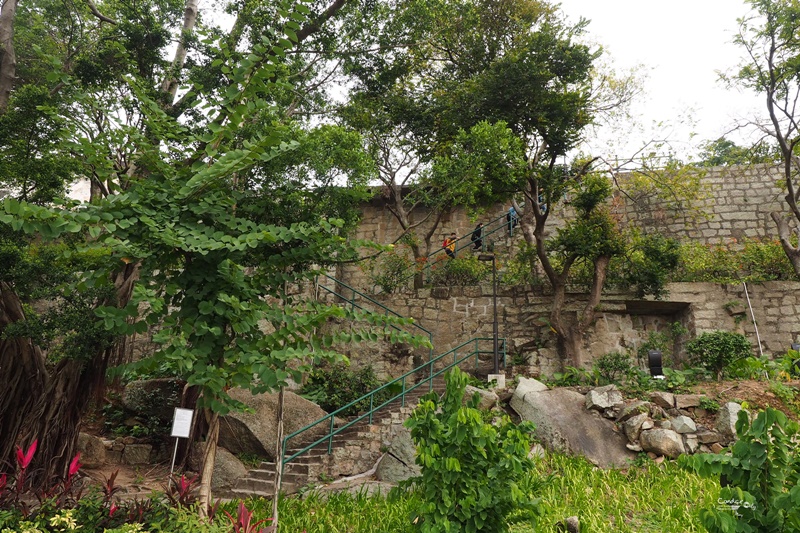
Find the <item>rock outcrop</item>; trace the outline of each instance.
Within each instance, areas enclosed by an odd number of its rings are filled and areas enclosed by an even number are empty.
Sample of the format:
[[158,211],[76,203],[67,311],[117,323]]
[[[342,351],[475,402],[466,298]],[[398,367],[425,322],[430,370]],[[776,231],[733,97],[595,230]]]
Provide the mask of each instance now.
[[[277,439],[277,429],[276,425],[278,398],[278,393],[253,395],[248,391],[241,389],[232,389],[229,393],[232,398],[246,404],[253,412],[231,412],[220,420],[219,444],[234,454],[245,453],[267,458],[274,462]],[[284,434],[288,435],[318,420],[326,415],[325,411],[315,404],[291,392],[286,391],[284,401]],[[329,428],[325,424],[321,424],[309,432],[308,437],[324,435]]]

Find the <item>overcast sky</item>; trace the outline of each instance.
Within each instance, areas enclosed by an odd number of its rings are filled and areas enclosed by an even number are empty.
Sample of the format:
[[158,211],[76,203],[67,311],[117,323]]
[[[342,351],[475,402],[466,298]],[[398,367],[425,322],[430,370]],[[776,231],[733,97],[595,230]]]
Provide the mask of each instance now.
[[[644,66],[646,94],[634,109],[646,131],[634,133],[630,143],[619,143],[619,133],[593,143],[593,150],[605,151],[605,155],[625,156],[645,139],[654,137],[650,127],[655,122],[666,122],[673,125],[662,130],[657,136],[668,136],[678,153],[685,155],[691,152],[691,145],[718,137],[726,133],[737,120],[764,114],[765,103],[757,94],[725,88],[718,80],[718,71],[725,71],[739,64],[741,50],[731,42],[738,26],[735,20],[749,12],[743,0],[673,0],[668,2],[635,0],[561,0],[562,11],[573,21],[581,17],[589,19],[588,33],[591,39],[602,45],[618,70],[625,70],[640,65]],[[740,143],[747,140],[734,134],[730,136]],[[613,137],[614,146],[608,146],[609,137]]]

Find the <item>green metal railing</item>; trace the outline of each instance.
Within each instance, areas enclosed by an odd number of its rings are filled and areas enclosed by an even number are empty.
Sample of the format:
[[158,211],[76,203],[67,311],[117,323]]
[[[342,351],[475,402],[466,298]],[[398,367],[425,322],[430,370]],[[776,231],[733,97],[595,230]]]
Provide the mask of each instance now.
[[[322,273],[317,276],[317,287],[349,304],[352,310],[354,308],[375,313],[376,311],[356,301],[358,297],[371,304],[378,307],[381,311],[376,313],[399,318],[404,318],[404,317],[366,294],[341,281],[326,274]],[[433,339],[432,332],[412,321],[409,325],[428,338],[430,344],[429,355],[429,361],[433,355]],[[333,289],[318,282],[320,278],[330,281],[335,284]],[[350,299],[337,291],[336,286],[346,289],[350,292]],[[390,326],[399,331],[403,330],[395,325]]]
[[[487,251],[487,243],[493,240],[488,238],[499,233],[508,233],[512,238],[516,230],[516,224],[509,224],[506,218],[508,214],[503,214],[490,221],[484,225],[481,240],[482,242],[481,251]],[[444,248],[438,248],[424,258],[422,269],[423,275],[426,282],[430,282],[432,265],[439,261],[445,261],[447,256]],[[458,252],[467,249],[474,247],[472,240],[472,231],[456,240],[455,253],[458,258]],[[398,285],[402,285],[419,274],[418,266],[414,266],[412,271],[400,281]],[[372,292],[377,293],[374,287]]]
[[[494,354],[494,338],[473,338],[434,358],[394,380],[378,388],[284,438],[282,444],[283,466],[318,445],[328,440],[328,454],[332,453],[334,436],[366,418],[371,425],[376,411],[399,399],[404,407],[407,394],[427,384],[429,391],[433,389],[433,382],[435,378],[470,358],[475,356],[475,365],[478,366],[478,359],[481,354]],[[289,441],[322,424],[328,425],[328,434],[317,439],[300,450],[287,457],[286,453]],[[368,411],[358,416],[341,427],[335,428],[335,418],[353,406],[368,399],[370,406]],[[506,366],[506,346],[505,339],[501,339],[503,368]],[[388,391],[391,396],[387,399],[378,398],[376,406],[376,397],[384,391]],[[420,375],[426,375],[423,379],[414,383],[413,378]],[[485,341],[489,343],[487,349],[481,348]],[[467,351],[466,355],[458,355],[458,351]],[[441,368],[435,369],[437,363],[442,363]],[[391,390],[401,390],[395,394],[391,394]],[[452,361],[448,360],[452,355]]]

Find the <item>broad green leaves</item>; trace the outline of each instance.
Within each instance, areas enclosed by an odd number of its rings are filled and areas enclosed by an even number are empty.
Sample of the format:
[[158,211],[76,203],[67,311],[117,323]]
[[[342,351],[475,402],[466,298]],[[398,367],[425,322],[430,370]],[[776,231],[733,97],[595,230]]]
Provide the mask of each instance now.
[[436,393],[425,395],[407,423],[417,448],[416,462],[422,467],[422,476],[416,480],[423,502],[419,511],[421,531],[429,533],[448,531],[479,532],[508,532],[508,516],[513,513],[534,523],[539,511],[539,501],[523,489],[530,480],[533,463],[528,457],[532,427],[528,422],[516,427],[506,416],[497,426],[484,422],[482,414],[477,408],[478,400],[477,394],[462,404],[467,381],[467,376],[455,368],[446,375],[447,389],[441,401]]
[[797,451],[798,426],[779,411],[769,408],[751,420],[746,411],[740,411],[736,425],[738,440],[732,447],[730,455],[708,454],[680,457],[681,465],[707,477],[724,476],[727,485],[722,488],[715,508],[702,510],[700,515],[703,525],[712,533],[761,532],[791,533],[800,531],[800,491],[797,486],[800,479],[800,458]]

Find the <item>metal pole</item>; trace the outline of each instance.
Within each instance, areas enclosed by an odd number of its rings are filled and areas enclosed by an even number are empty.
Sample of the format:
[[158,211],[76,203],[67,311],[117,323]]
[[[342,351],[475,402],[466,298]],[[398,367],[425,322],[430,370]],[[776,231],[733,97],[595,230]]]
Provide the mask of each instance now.
[[743,282],[743,286],[751,316],[754,327],[759,349],[760,356],[763,357],[763,350],[761,344],[761,340],[755,317],[753,311],[747,288],[745,282]]
[[498,333],[497,295],[497,279],[496,256],[492,255],[493,281],[493,363],[494,367],[493,371],[494,375],[499,373],[499,356]]

